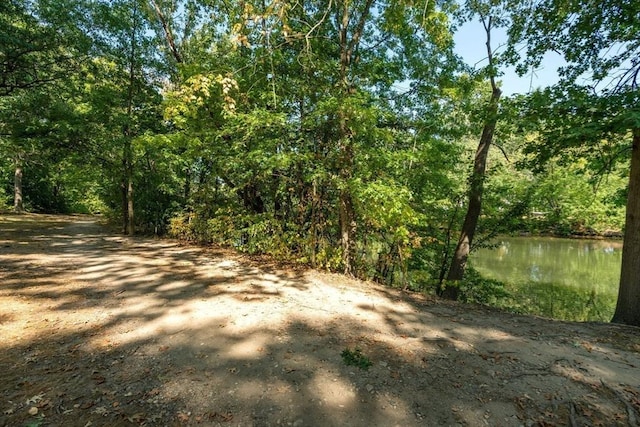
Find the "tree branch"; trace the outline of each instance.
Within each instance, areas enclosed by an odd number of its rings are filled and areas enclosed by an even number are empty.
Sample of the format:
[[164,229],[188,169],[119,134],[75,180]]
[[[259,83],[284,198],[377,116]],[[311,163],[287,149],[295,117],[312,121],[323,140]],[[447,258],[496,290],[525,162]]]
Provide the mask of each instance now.
[[164,31],[165,37],[173,56],[177,63],[182,63],[183,59],[181,54],[178,49],[174,39],[172,31],[164,14],[156,1],[157,0],[150,0],[151,3],[162,26]]

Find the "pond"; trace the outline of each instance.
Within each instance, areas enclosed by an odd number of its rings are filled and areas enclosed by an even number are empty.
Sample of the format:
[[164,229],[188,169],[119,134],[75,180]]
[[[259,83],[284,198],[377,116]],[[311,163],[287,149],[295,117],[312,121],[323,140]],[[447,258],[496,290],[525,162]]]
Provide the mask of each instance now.
[[[523,305],[521,310],[569,320],[609,320],[613,313],[617,294],[621,262],[622,240],[587,240],[544,237],[502,237],[496,240],[496,247],[492,249],[480,249],[473,253],[470,260],[470,265],[481,273],[483,277],[499,280],[507,284],[509,291],[518,297]],[[532,304],[537,306],[535,310],[526,304]]]

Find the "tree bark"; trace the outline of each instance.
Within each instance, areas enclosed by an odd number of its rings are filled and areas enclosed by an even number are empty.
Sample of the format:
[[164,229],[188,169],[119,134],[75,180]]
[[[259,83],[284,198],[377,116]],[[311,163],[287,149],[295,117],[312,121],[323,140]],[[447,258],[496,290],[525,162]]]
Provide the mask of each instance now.
[[134,202],[133,179],[133,157],[130,137],[128,127],[125,127],[124,134],[124,143],[122,155],[122,180],[121,184],[122,196],[122,226],[123,234],[128,235],[133,235],[135,231]]
[[353,275],[354,271],[355,247],[354,239],[357,228],[357,224],[353,207],[351,192],[348,188],[345,188],[340,191],[339,202],[339,214],[341,233],[341,239],[343,270],[345,275]]
[[482,20],[486,33],[486,44],[490,70],[490,79],[492,91],[487,110],[487,116],[485,120],[481,137],[475,154],[473,171],[470,179],[469,198],[467,211],[460,235],[447,276],[447,280],[440,292],[441,296],[448,299],[455,300],[459,297],[459,281],[463,279],[465,270],[481,211],[487,160],[489,150],[492,143],[497,121],[498,108],[501,92],[496,83],[490,36],[492,21],[491,16],[486,22],[483,16]]
[[133,176],[132,166],[131,161],[127,170],[127,225],[128,233],[126,234],[133,235],[135,232],[135,227],[134,204]]
[[[349,183],[352,178],[355,160],[353,136],[348,123],[347,114],[342,107],[338,112],[338,163],[340,183],[339,204],[338,210],[340,227],[340,237],[342,252],[343,272],[347,275],[354,275],[355,245],[355,237],[357,229],[357,222]],[[358,20],[352,32],[351,38],[349,38],[349,27],[352,17],[350,7],[352,3],[345,1],[343,5],[343,11],[339,27],[340,65],[340,86],[342,98],[347,99],[353,92],[349,76],[350,69],[353,62],[353,57],[361,39],[374,0],[366,0]]]
[[640,128],[635,128],[633,132],[633,136],[631,160],[628,195],[626,210],[625,228],[623,246],[621,272],[617,303],[612,322],[640,326]]
[[14,210],[16,213],[20,213],[24,212],[23,195],[23,170],[21,162],[17,161],[15,166],[14,179]]

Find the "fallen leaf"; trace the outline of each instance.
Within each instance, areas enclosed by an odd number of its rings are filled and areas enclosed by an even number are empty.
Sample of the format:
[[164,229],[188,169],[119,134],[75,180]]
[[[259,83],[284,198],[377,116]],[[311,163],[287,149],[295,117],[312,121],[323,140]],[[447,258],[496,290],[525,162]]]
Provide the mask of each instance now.
[[92,413],[99,415],[104,416],[108,415],[109,412],[106,407],[102,406],[99,406],[92,411]]
[[40,401],[44,398],[44,393],[33,396],[24,403],[27,405],[34,404]]

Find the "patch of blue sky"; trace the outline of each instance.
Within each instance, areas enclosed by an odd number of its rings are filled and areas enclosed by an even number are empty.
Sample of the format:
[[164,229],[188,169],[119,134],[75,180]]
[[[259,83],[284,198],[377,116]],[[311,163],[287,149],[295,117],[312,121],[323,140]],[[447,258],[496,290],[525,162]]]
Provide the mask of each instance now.
[[[553,85],[559,81],[558,69],[566,64],[563,58],[555,53],[547,53],[542,59],[540,67],[529,71],[526,75],[519,76],[514,67],[500,66],[498,71],[502,74],[498,78],[504,95],[525,94],[539,88],[544,88]],[[456,53],[462,57],[468,65],[477,70],[481,69],[487,65],[486,35],[481,23],[476,21],[466,23],[460,27],[454,36],[454,40]],[[506,48],[507,36],[504,28],[493,28],[491,34],[491,42],[493,51],[500,55]]]

